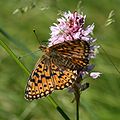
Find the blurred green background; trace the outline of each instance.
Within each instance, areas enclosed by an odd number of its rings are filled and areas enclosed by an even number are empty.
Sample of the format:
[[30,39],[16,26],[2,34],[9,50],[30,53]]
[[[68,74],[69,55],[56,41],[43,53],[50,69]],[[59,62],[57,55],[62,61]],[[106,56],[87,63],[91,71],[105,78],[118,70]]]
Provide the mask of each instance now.
[[[0,39],[4,41],[14,52],[18,57],[37,50],[39,45],[39,44],[32,30],[35,29],[38,35],[38,38],[42,41],[47,41],[50,36],[49,34],[50,32],[49,28],[56,20],[60,11],[74,11],[78,9],[78,5],[79,1],[77,0],[33,0],[35,1],[29,0],[0,0],[0,28],[7,32],[13,39],[9,40],[0,33]],[[6,52],[0,45],[0,120],[62,120],[63,118],[46,98],[31,102],[26,101],[24,98],[24,89],[27,82],[28,76],[24,72]],[[105,52],[100,48],[100,52],[97,57],[94,61],[96,65],[95,70],[102,72],[102,76],[97,80],[87,79],[90,83],[90,87],[85,91],[81,94],[80,115],[80,120],[120,120],[120,74],[116,70],[110,61],[106,56]],[[86,26],[90,24],[95,23],[94,35],[97,39],[99,43],[105,50],[119,70],[120,70],[120,20],[120,0],[99,0],[101,1],[93,0],[83,0],[79,7],[82,12],[87,15]],[[52,94],[52,96],[72,120],[76,119],[75,118],[75,103],[71,103],[73,96],[72,94],[67,92],[68,90],[66,89],[62,91],[57,91]],[[31,72],[38,58],[42,55],[41,52],[38,52],[22,58],[22,61]],[[112,18],[114,21],[111,25],[105,26],[109,13],[114,9],[114,14]]]

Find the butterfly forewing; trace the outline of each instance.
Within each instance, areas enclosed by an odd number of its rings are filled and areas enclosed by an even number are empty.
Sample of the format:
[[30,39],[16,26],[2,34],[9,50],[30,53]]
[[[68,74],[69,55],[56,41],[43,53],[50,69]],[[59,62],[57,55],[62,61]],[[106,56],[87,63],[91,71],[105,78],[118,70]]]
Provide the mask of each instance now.
[[[77,39],[79,40],[67,41],[65,41],[65,42],[54,45],[50,47],[51,51],[52,51],[51,53],[53,54],[53,51],[56,56],[56,58],[54,56],[54,60],[55,64],[60,63],[61,66],[65,66],[70,69],[76,69],[76,66],[78,69],[78,67],[82,69],[88,65],[89,63],[89,58],[90,48],[89,44],[85,41],[81,40]],[[56,60],[57,56],[61,56],[59,57],[58,58],[62,57],[60,58],[62,59],[57,61],[57,58]]]
[[64,88],[70,86],[75,79],[76,76],[74,72],[76,71],[72,71],[68,69],[67,70],[63,70],[58,67],[54,64],[50,58],[44,56],[42,60],[37,62],[36,66],[29,78],[28,81],[25,92],[25,98],[29,100],[37,99],[43,97],[47,96],[49,94],[56,89],[59,90]]

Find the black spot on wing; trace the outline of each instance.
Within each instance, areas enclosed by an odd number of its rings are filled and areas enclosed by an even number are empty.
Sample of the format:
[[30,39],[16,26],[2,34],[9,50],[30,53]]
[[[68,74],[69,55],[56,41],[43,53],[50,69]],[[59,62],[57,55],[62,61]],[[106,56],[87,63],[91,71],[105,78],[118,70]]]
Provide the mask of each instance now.
[[35,79],[30,79],[31,82],[35,82]]
[[42,80],[38,80],[38,83],[42,83]]
[[39,78],[39,74],[36,72],[34,72],[33,76],[35,76]]

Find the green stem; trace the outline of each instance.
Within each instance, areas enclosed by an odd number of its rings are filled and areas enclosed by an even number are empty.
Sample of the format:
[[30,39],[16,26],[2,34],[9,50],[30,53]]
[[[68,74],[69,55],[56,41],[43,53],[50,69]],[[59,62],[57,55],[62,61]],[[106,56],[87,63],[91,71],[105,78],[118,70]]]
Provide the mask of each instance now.
[[59,112],[65,119],[66,120],[70,120],[70,119],[64,112],[58,105],[54,100],[52,97],[48,97],[49,100]]
[[80,91],[78,90],[80,90],[78,86],[76,85],[80,85],[82,80],[81,76],[80,78],[79,76],[76,80],[76,81],[73,86],[75,91],[74,93],[76,102],[76,120],[79,120],[79,110],[80,96]]
[[79,120],[79,99],[81,97],[78,97],[78,99],[76,101],[76,116],[77,120]]
[[[0,41],[1,46],[6,50],[6,51],[15,61],[25,72],[28,76],[30,73],[29,71],[25,66],[18,58],[10,48],[1,40]],[[58,105],[53,99],[53,98],[49,96],[47,97],[48,99],[57,110],[63,117],[65,120],[70,120],[68,116],[66,114]]]
[[25,66],[18,58],[7,45],[1,40],[0,41],[1,46],[6,50],[6,51],[16,62],[26,73],[27,74],[29,75],[31,73],[29,71]]
[[76,120],[79,120],[79,107],[80,99],[80,95],[79,90],[76,90],[75,92],[76,104]]

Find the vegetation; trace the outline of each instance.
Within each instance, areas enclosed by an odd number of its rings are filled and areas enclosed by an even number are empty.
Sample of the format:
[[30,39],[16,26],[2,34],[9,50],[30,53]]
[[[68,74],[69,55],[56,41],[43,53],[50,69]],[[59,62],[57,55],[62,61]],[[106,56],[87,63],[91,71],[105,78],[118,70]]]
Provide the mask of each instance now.
[[[27,0],[29,1],[21,0],[23,1],[15,0],[11,1],[7,0],[0,0],[0,10],[1,11],[0,18],[0,40],[4,41],[18,57],[23,56],[31,52],[38,50],[39,43],[38,43],[33,32],[33,29],[37,29],[36,30],[39,40],[46,44],[50,36],[49,34],[50,32],[49,28],[56,20],[56,19],[61,12],[71,10],[69,11],[74,11],[80,9],[83,13],[87,15],[86,25],[91,24],[94,22],[95,26],[94,35],[97,38],[98,44],[102,46],[99,51],[99,53],[94,61],[96,66],[94,71],[98,71],[102,72],[102,76],[96,80],[89,79],[91,78],[85,79],[90,83],[90,87],[81,94],[80,103],[80,120],[111,120],[115,119],[118,120],[120,117],[120,95],[119,91],[120,85],[120,75],[115,68],[111,61],[111,59],[120,71],[120,57],[119,53],[120,39],[119,41],[120,35],[119,33],[120,29],[120,17],[119,10],[120,0],[109,1],[111,0],[103,0],[99,1],[93,0],[87,0],[82,2],[78,8],[79,0],[70,1],[70,0],[34,0],[35,1]],[[0,45],[0,120],[60,120],[64,119],[57,111],[53,106],[50,101],[46,98],[29,102],[24,99],[24,89],[28,79],[29,75],[26,75],[26,72],[20,68],[20,67],[4,49]],[[54,99],[69,117],[73,120],[75,119],[75,103],[70,103],[73,99],[73,95],[66,89],[61,91],[56,91],[51,95]],[[25,66],[30,70],[31,72],[38,58],[42,56],[41,50],[33,54],[23,57],[20,59]],[[109,55],[110,59],[106,56]],[[105,53],[102,48],[106,51]],[[6,33],[8,35],[5,37]]]

